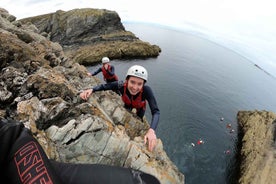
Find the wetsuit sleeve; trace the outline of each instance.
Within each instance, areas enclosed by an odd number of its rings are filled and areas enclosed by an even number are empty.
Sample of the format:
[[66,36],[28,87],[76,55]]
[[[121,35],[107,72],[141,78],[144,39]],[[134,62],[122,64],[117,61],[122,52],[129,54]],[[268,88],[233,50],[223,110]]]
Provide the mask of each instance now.
[[81,164],[63,163],[52,160],[52,163],[56,170],[60,175],[62,179],[65,184],[73,183],[84,184],[94,184],[98,183],[103,184],[140,184],[144,183],[155,184],[160,184],[160,182],[155,176],[136,170],[129,168],[114,166],[105,165],[99,164]]
[[96,75],[102,71],[101,68],[98,68],[97,70],[90,74],[93,76]]
[[111,76],[113,76],[115,74],[115,70],[114,66],[111,65],[110,68],[110,70],[107,70],[108,74]]
[[155,131],[159,122],[160,112],[154,95],[153,92],[149,86],[144,86],[144,91],[146,100],[147,100],[150,107],[151,112],[152,116],[151,125],[150,123],[150,128],[154,129]]
[[101,84],[92,88],[93,90],[93,92],[99,91],[112,90],[118,90],[119,84],[118,86],[118,81],[114,81],[114,82],[103,84]]
[[7,165],[7,161],[8,155],[12,146],[19,136],[21,132],[24,127],[23,124],[22,124],[15,122],[9,122],[6,120],[0,120],[0,145],[1,149],[0,160],[0,168],[1,174],[3,170]]
[[[10,120],[4,121],[0,120],[0,138],[1,173],[0,171],[1,180],[4,176],[8,184],[42,183],[46,183],[61,184],[61,180],[52,166],[48,158],[43,149],[38,142],[32,135],[30,131],[21,123],[14,121]],[[5,150],[3,153],[3,149]]]

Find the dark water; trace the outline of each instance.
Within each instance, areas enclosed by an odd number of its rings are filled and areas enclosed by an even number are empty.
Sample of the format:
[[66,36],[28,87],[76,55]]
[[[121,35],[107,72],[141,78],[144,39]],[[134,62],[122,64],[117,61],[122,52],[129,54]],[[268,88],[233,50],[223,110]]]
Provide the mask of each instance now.
[[[124,79],[127,70],[131,65],[138,64],[145,66],[149,73],[149,79],[148,83],[152,88],[156,96],[161,112],[160,122],[157,131],[157,135],[163,142],[164,148],[171,159],[185,176],[185,184],[218,184],[229,183],[232,181],[233,165],[236,161],[235,158],[237,135],[237,126],[236,115],[239,110],[266,110],[276,112],[276,101],[274,96],[276,93],[276,80],[255,66],[249,61],[234,52],[207,40],[198,37],[188,33],[171,30],[151,25],[135,24],[124,24],[127,30],[131,31],[142,40],[155,44],[161,47],[162,51],[158,58],[143,60],[122,61],[114,60],[112,62],[120,79]],[[101,65],[89,67],[90,72]],[[201,138],[204,144],[196,144]],[[227,128],[229,122],[233,127]],[[150,115],[147,111],[147,118],[150,119]],[[100,73],[97,77],[102,78]],[[193,142],[196,146],[191,146]],[[223,117],[224,121],[219,120]]]

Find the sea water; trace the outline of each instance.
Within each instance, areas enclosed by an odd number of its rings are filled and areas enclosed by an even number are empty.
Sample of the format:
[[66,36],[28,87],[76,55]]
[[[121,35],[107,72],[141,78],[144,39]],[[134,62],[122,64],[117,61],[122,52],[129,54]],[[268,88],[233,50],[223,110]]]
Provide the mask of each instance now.
[[[134,64],[138,64],[143,66],[148,70],[149,76],[147,84],[152,88],[157,100],[161,112],[160,121],[156,133],[158,137],[162,140],[165,150],[170,158],[184,175],[186,184],[219,184],[236,182],[234,176],[236,162],[235,157],[237,146],[237,122],[236,117],[239,110],[264,110],[276,112],[276,101],[274,96],[276,93],[276,79],[261,70],[244,57],[223,46],[198,36],[190,32],[178,31],[162,27],[158,27],[153,25],[133,24],[123,24],[127,30],[132,32],[142,40],[159,46],[163,50],[157,58],[126,60],[112,60],[111,64],[115,66],[115,70],[120,79],[124,80],[127,69]],[[102,65],[100,65],[87,67],[92,72]],[[148,120],[152,119],[148,107],[146,115]],[[102,79],[102,73],[97,76]]]

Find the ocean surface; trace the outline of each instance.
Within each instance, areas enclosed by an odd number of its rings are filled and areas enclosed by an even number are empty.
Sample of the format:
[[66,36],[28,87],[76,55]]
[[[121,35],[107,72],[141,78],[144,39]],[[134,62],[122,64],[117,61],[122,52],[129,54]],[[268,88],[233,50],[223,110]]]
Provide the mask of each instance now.
[[[142,60],[128,60],[122,61],[116,60],[112,60],[116,73],[122,81],[124,80],[127,69],[134,64],[142,65],[147,68],[149,75],[148,85],[150,85],[157,99],[161,114],[160,121],[156,132],[158,137],[162,140],[164,148],[168,155],[174,163],[185,176],[185,184],[229,184],[235,181],[235,160],[237,137],[237,123],[236,116],[239,110],[264,110],[276,112],[276,100],[274,96],[276,93],[276,79],[254,65],[254,61],[247,60],[245,56],[242,56],[223,46],[211,41],[198,36],[190,32],[180,31],[158,26],[146,24],[134,24],[128,23],[124,25],[127,30],[132,32],[142,40],[159,46],[163,50],[158,57]],[[97,65],[88,67],[89,71],[93,71],[102,65]],[[149,121],[150,119],[149,106],[146,115]],[[101,80],[103,78],[101,73],[97,75]]]

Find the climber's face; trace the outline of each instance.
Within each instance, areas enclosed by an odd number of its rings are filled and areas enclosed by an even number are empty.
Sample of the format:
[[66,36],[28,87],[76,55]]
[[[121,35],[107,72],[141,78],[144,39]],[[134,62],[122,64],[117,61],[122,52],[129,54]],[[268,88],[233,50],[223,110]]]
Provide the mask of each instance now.
[[139,92],[140,92],[143,87],[144,83],[144,80],[140,78],[132,76],[130,76],[128,80],[128,89],[131,95],[135,95]]

